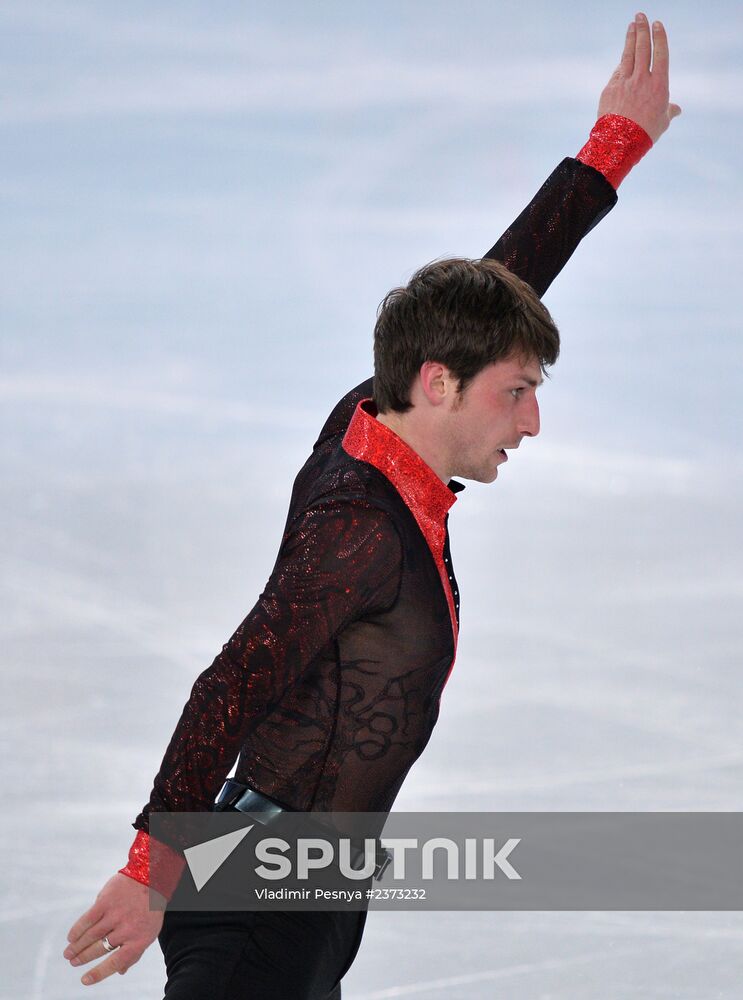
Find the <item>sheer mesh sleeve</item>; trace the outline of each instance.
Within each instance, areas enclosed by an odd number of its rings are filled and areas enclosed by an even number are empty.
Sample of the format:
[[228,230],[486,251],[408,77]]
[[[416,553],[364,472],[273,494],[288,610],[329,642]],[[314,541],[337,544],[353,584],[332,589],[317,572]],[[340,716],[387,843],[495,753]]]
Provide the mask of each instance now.
[[527,282],[542,296],[567,262],[584,236],[601,221],[617,202],[616,192],[607,179],[597,170],[575,159],[566,158],[557,167],[515,221],[484,256],[502,262],[514,273]]
[[304,512],[287,534],[271,577],[258,602],[210,666],[197,679],[163,759],[149,801],[132,826],[147,831],[149,811],[202,811],[210,809],[252,726],[266,717],[289,687],[299,679],[314,659],[348,623],[370,613],[387,610],[396,600],[401,562],[400,538],[388,514],[363,501],[335,500]]

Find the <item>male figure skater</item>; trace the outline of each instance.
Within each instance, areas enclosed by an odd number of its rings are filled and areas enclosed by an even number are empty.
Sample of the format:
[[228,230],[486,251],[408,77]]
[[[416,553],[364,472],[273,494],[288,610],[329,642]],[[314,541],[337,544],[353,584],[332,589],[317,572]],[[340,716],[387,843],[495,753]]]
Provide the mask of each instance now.
[[[93,905],[71,929],[65,956],[77,966],[103,958],[82,980],[87,984],[129,969],[158,934],[168,970],[166,1000],[231,1000],[235,998],[335,1000],[360,942],[365,913],[165,913],[149,910],[150,857],[168,851],[147,834],[151,811],[209,811],[239,753],[236,776],[222,791],[220,803],[253,812],[269,801],[291,811],[387,811],[435,725],[441,692],[453,666],[459,623],[459,599],[448,544],[447,514],[462,487],[452,475],[492,483],[509,450],[540,431],[536,393],[545,367],[556,362],[559,333],[539,299],[583,237],[616,203],[616,186],[681,110],[668,101],[668,49],[663,26],[638,14],[628,30],[621,62],[601,95],[598,120],[578,158],[563,161],[512,226],[482,260],[448,260],[426,266],[383,300],[375,330],[375,376],[348,393],[332,411],[295,483],[279,555],[263,594],[209,669],[197,679],[161,765],[149,802],[133,824],[138,831],[126,866],[109,880]],[[158,890],[168,897],[181,870],[160,865]]]

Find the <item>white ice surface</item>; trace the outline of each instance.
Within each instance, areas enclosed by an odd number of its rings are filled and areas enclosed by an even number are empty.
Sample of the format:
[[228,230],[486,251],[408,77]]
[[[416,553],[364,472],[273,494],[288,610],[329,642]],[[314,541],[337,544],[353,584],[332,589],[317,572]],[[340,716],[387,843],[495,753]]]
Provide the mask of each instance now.
[[[543,3],[250,5],[188,5],[16,3],[2,4],[3,69],[0,275],[2,316],[1,416],[3,789],[0,1000],[73,1000],[85,992],[61,956],[67,930],[125,858],[139,810],[191,684],[254,602],[271,568],[294,474],[334,400],[371,372],[370,320],[384,292],[434,255],[483,253],[558,160],[582,144],[631,7]],[[437,730],[398,799],[397,809],[528,810],[740,810],[743,773],[743,643],[740,277],[740,8],[682,2],[663,10],[673,42],[674,91],[685,115],[622,187],[619,206],[579,251],[546,300],[563,330],[564,354],[542,393],[543,433],[513,456],[494,487],[467,486],[451,516],[452,549],[462,598],[462,639]],[[343,991],[348,1000],[401,997],[542,1000],[738,1000],[743,979],[743,915],[736,913],[376,913]],[[160,1000],[164,968],[156,945],[127,973],[93,989],[99,999]]]

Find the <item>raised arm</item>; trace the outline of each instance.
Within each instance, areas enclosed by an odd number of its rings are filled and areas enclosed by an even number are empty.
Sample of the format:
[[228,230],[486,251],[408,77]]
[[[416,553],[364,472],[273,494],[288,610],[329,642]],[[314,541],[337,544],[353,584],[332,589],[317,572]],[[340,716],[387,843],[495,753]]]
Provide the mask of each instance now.
[[616,189],[630,170],[668,127],[672,118],[681,113],[679,105],[669,103],[668,67],[669,61],[667,36],[663,25],[656,21],[651,28],[645,15],[639,13],[627,30],[622,58],[600,97],[597,121],[586,143],[576,157],[563,160],[511,226],[484,256],[501,261],[542,295],[562,269],[582,239],[611,209],[617,201]]
[[[661,22],[653,22],[652,29],[645,14],[639,14],[628,27],[620,62],[601,94],[598,107],[598,118],[586,143],[575,158],[564,158],[531,201],[485,256],[500,261],[542,295],[565,265],[585,235],[599,223],[617,202],[616,190],[626,175],[668,127],[671,120],[681,112],[680,106],[669,102],[669,56],[666,32]],[[322,429],[315,446],[344,431],[359,399],[373,395],[373,378],[369,378],[345,395],[336,406]]]

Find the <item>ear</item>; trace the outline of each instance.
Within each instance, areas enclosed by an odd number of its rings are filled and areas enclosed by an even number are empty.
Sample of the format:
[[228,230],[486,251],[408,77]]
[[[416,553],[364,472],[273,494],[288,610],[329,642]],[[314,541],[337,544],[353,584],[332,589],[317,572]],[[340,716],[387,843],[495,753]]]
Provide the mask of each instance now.
[[439,362],[427,361],[422,364],[419,373],[420,387],[425,397],[431,405],[438,406],[444,403],[447,397],[456,394],[457,381],[447,367]]

